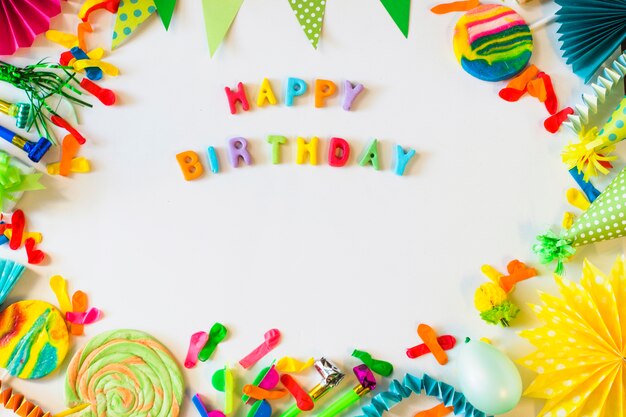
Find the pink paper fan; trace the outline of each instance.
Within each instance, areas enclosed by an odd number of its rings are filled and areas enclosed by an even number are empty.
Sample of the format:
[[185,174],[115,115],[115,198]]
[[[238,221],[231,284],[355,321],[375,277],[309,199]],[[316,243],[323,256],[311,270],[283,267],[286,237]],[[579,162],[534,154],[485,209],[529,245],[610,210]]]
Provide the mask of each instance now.
[[57,15],[61,12],[60,0],[0,0],[0,55],[12,55],[19,47],[30,47],[36,36],[48,30],[51,18]]

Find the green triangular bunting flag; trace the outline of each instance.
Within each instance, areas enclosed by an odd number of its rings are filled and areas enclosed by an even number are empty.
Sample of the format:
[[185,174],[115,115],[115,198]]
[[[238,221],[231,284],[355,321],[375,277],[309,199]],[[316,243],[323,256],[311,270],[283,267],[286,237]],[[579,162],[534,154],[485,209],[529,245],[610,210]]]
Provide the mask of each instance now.
[[161,19],[166,30],[170,29],[169,28],[174,11],[176,0],[154,0],[155,5],[158,13]]
[[325,11],[326,0],[288,0],[290,5],[304,32],[313,47],[316,49],[318,44],[321,33]]
[[207,38],[211,57],[215,52],[223,40],[238,12],[244,0],[202,0]]
[[134,1],[126,0],[120,2],[114,27],[112,45],[112,49],[114,49],[124,42],[128,36],[132,34],[136,29],[156,11],[156,7],[153,0],[138,0]]
[[411,0],[381,0],[381,2],[398,27],[405,37],[408,37],[409,24],[410,10]]

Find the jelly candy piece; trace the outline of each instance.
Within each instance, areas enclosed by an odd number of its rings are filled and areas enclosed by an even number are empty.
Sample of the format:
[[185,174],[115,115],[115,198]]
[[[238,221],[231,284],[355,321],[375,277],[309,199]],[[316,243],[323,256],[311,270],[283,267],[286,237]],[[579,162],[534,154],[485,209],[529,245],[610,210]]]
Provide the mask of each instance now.
[[281,382],[287,389],[295,399],[297,407],[302,411],[309,411],[314,408],[314,404],[312,398],[301,387],[297,382],[292,376],[288,374],[281,375]]
[[200,331],[195,333],[191,336],[186,358],[184,364],[185,368],[190,369],[196,366],[197,362],[199,358],[199,353],[206,344],[210,336],[205,331]]
[[280,331],[277,329],[272,329],[264,334],[265,341],[245,357],[239,361],[240,365],[246,369],[252,366],[273,349],[277,346],[280,340]]

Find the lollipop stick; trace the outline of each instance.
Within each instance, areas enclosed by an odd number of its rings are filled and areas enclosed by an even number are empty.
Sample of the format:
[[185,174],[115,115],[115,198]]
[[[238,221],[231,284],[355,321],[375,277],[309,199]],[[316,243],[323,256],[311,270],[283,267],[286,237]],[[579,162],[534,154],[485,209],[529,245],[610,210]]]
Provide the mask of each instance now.
[[56,414],[51,417],[65,417],[79,412],[83,410],[88,407],[89,407],[89,404],[85,403],[84,403],[69,409],[57,414]]
[[529,28],[533,31],[541,29],[546,26],[556,21],[556,14],[552,14],[554,15],[547,16],[540,19],[529,25]]

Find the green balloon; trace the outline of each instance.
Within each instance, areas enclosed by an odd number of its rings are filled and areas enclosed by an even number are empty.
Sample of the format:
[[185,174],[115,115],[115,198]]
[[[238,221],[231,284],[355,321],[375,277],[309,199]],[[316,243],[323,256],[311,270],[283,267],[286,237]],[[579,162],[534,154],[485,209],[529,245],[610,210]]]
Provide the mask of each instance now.
[[489,415],[503,414],[514,409],[521,399],[522,391],[522,384],[521,377],[517,368],[510,358],[496,348],[487,343],[479,341],[470,341],[464,345],[457,361],[460,388],[468,401],[476,408]]

